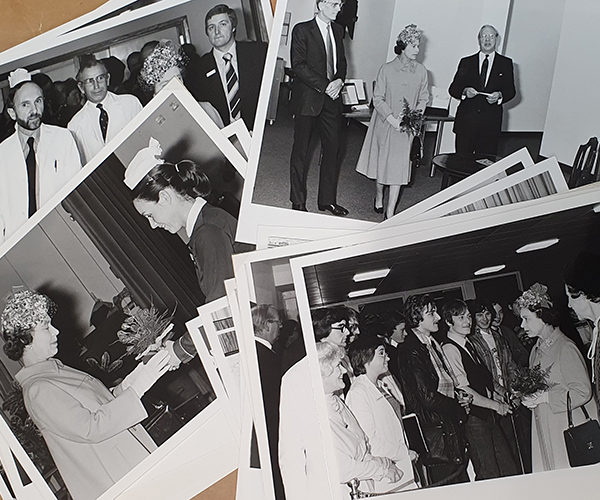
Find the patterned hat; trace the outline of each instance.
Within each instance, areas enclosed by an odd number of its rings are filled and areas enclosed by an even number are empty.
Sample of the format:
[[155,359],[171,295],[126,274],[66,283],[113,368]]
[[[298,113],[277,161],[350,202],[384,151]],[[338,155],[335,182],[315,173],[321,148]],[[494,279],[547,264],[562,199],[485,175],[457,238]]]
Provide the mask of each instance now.
[[418,45],[420,41],[422,34],[422,30],[417,29],[416,24],[409,24],[399,33],[398,39],[407,45]]
[[2,334],[6,339],[6,335],[28,330],[34,327],[49,317],[53,316],[57,308],[53,301],[46,296],[37,292],[29,290],[21,290],[14,293],[8,300],[0,320]]
[[177,49],[172,41],[167,39],[162,39],[158,44],[150,55],[144,61],[143,66],[138,78],[140,85],[145,91],[149,91],[153,90],[156,83],[160,82],[167,71],[174,67],[182,69],[187,65],[187,56]]
[[535,283],[518,298],[515,300],[515,306],[519,309],[527,308],[532,310],[541,307],[552,308],[553,304],[547,292],[548,288],[546,286],[539,283]]

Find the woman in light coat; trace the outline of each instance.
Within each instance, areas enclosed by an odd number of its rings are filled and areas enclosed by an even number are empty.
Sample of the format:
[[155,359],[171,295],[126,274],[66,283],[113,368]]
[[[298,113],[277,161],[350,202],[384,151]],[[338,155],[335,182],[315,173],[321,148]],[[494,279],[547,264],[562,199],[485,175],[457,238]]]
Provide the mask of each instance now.
[[22,387],[25,406],[31,418],[42,434],[73,500],[95,500],[150,454],[157,446],[139,423],[148,416],[140,398],[169,368],[169,357],[165,350],[158,353],[145,364],[141,363],[122,383],[111,392],[98,380],[88,374],[64,365],[56,358],[58,330],[50,323],[56,307],[47,296],[32,291],[24,290],[15,293],[8,301],[1,318],[2,335],[5,342],[4,351],[12,360],[20,360],[24,367],[15,377]]

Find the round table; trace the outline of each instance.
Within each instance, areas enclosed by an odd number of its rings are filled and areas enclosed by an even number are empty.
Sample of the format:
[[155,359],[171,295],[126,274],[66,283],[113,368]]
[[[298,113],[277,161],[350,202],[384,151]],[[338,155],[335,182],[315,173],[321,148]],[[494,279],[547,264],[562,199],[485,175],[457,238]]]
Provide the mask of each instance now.
[[500,158],[494,155],[477,154],[470,154],[449,153],[447,154],[440,154],[434,157],[431,164],[443,172],[441,190],[445,189],[450,183],[451,178],[455,182],[463,179],[481,170],[492,163],[496,162]]

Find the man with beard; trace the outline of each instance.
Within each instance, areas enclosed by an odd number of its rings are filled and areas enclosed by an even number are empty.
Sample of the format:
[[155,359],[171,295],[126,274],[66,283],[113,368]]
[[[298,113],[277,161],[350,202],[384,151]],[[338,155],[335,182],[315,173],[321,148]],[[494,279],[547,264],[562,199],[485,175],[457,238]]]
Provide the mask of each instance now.
[[15,132],[0,144],[0,244],[23,224],[81,169],[80,157],[74,139],[69,131],[63,128],[42,123],[42,116],[44,109],[44,101],[42,89],[32,81],[29,73],[23,69],[18,69],[10,74],[9,81],[10,89],[6,102],[7,113],[16,123]]

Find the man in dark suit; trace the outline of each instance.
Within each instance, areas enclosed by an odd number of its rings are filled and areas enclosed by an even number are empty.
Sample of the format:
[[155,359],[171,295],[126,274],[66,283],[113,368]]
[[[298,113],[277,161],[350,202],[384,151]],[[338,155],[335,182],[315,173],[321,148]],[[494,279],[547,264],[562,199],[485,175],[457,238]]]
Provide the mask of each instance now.
[[281,371],[282,357],[273,350],[273,344],[279,337],[282,324],[278,312],[272,304],[262,304],[252,307],[252,316],[263,401],[270,453],[271,463],[276,500],[285,499],[278,458],[279,428],[279,415],[280,393],[282,375]]
[[294,78],[292,94],[292,108],[295,115],[294,132],[294,141],[291,157],[290,179],[291,187],[290,199],[294,210],[306,211],[307,178],[310,161],[309,146],[312,133],[315,128],[319,129],[322,151],[319,182],[318,205],[319,210],[327,211],[337,216],[344,216],[348,214],[347,210],[336,203],[339,169],[338,156],[342,108],[341,92],[346,74],[346,61],[343,43],[343,28],[334,21],[343,3],[339,0],[317,0],[316,4],[318,12],[313,20],[297,24],[292,31],[291,61]]
[[452,97],[461,100],[456,115],[454,126],[457,153],[496,155],[502,122],[502,105],[514,98],[516,93],[514,81],[512,60],[495,52],[499,34],[493,26],[485,25],[480,30],[478,37],[480,49],[478,53],[461,59],[453,81],[448,90]]
[[249,130],[253,129],[268,44],[261,42],[236,42],[235,37],[237,25],[237,16],[234,10],[224,4],[219,4],[208,11],[205,18],[205,30],[213,49],[200,58],[197,69],[198,79],[194,82],[190,82],[190,89],[196,100],[210,102],[219,113],[225,126],[241,117]]

